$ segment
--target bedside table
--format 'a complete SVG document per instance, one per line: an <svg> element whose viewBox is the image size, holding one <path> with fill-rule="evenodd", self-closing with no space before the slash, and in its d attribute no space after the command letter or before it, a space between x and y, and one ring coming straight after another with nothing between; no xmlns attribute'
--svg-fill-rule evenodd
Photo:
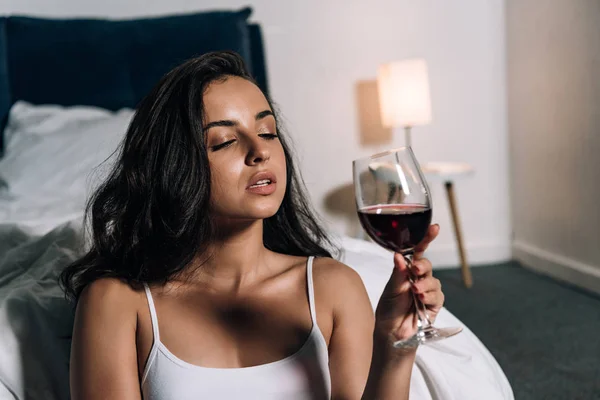
<svg viewBox="0 0 600 400"><path fill-rule="evenodd" d="M454 192L454 181L473 174L474 170L472 166L466 163L452 162L432 162L422 165L422 170L429 182L439 181L444 183L451 213L451 215L461 263L461 270L463 282L466 288L470 288L473 284L472 275L468 264L463 242L462 230L458 213L457 205Z"/></svg>

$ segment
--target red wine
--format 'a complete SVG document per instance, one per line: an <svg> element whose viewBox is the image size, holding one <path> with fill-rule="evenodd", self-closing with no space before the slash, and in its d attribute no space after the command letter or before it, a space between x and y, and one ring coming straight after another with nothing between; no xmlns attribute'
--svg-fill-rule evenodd
<svg viewBox="0 0 600 400"><path fill-rule="evenodd" d="M389 250L403 254L409 254L418 243L422 241L426 234L431 221L432 212L431 208L422 205L412 204L401 205L397 204L391 205L379 205L362 208L358 211L358 215L363 228L376 243Z"/></svg>

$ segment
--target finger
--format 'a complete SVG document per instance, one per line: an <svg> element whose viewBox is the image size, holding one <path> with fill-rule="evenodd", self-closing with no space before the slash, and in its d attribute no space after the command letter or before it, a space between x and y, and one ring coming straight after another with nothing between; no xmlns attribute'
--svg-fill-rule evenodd
<svg viewBox="0 0 600 400"><path fill-rule="evenodd" d="M438 236L440 228L438 224L434 224L429 226L428 230L424 239L415 247L413 259L417 259L421 258L431 242Z"/></svg>
<svg viewBox="0 0 600 400"><path fill-rule="evenodd" d="M440 280L431 276L426 278L419 280L413 284L412 289L416 294L426 293L432 291L441 291L442 287Z"/></svg>
<svg viewBox="0 0 600 400"><path fill-rule="evenodd" d="M445 299L445 296L442 291L432 291L428 292L419 294L419 298L426 308L432 310L437 311L443 307Z"/></svg>
<svg viewBox="0 0 600 400"><path fill-rule="evenodd" d="M406 262L404 258L405 257L398 253L394 253L394 259L393 257L395 269L397 269L403 274L407 274L408 272Z"/></svg>
<svg viewBox="0 0 600 400"><path fill-rule="evenodd" d="M420 279L427 277L432 275L432 265L429 260L425 258L421 258L421 259L413 261L412 266L412 271L415 276Z"/></svg>
<svg viewBox="0 0 600 400"><path fill-rule="evenodd" d="M391 297L397 296L398 294L409 292L411 285L408 279L408 270L406 264L402 255L395 253L394 258L394 268L386 286L384 289L384 292L382 296Z"/></svg>
<svg viewBox="0 0 600 400"><path fill-rule="evenodd" d="M416 332L418 328L418 318L416 312L407 313L401 323L398 327L395 332L395 340L404 340L409 338L413 336Z"/></svg>

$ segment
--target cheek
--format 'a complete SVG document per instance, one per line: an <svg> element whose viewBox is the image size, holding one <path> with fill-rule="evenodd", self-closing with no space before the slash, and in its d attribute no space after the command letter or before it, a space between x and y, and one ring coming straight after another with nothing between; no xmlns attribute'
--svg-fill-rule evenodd
<svg viewBox="0 0 600 400"><path fill-rule="evenodd" d="M223 200L224 195L236 189L239 182L239 175L240 177L239 167L233 162L220 163L211 161L209 164L211 172L211 200Z"/></svg>
<svg viewBox="0 0 600 400"><path fill-rule="evenodd" d="M279 160L278 164L282 167L280 167L281 171L281 175L283 178L285 183L286 180L287 182L287 165L285 155L283 151L283 149L282 148L279 155Z"/></svg>
<svg viewBox="0 0 600 400"><path fill-rule="evenodd" d="M279 180L278 181L278 186L277 191L279 192L279 196L280 196L282 200L288 188L287 187L287 169L285 157L282 152L281 161L279 164L280 166L278 173Z"/></svg>

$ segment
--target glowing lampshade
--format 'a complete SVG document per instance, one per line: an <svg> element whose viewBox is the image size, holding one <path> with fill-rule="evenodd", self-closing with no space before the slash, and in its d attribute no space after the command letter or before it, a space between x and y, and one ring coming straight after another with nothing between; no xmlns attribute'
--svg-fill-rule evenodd
<svg viewBox="0 0 600 400"><path fill-rule="evenodd" d="M381 65L378 72L378 88L382 121L385 127L409 127L431 123L431 105L427 66L424 59L410 59Z"/></svg>

